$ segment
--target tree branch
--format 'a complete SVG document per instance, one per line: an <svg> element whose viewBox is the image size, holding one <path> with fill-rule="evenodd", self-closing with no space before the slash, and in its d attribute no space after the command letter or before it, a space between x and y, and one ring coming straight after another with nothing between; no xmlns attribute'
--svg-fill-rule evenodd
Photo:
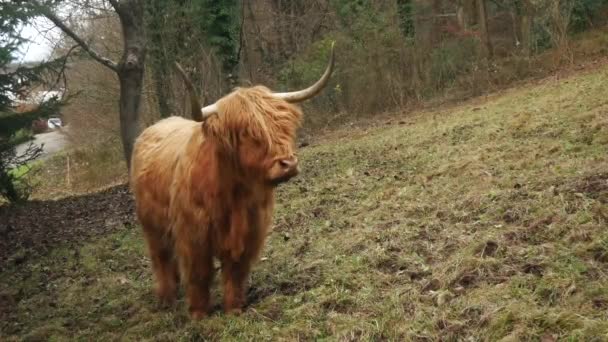
<svg viewBox="0 0 608 342"><path fill-rule="evenodd" d="M239 34L239 47L237 53L237 59L240 64L241 58L241 54L243 46L244 40L244 34L245 14L245 5L246 4L242 3L241 8L241 20Z"/></svg>
<svg viewBox="0 0 608 342"><path fill-rule="evenodd" d="M118 72L118 64L108 58L101 56L98 52L93 49L80 37L66 25L64 24L62 20L55 15L51 10L41 5L37 1L33 2L40 8L42 14L52 22L67 35L70 37L79 45L94 59L103 65L109 68L115 72Z"/></svg>
<svg viewBox="0 0 608 342"><path fill-rule="evenodd" d="M108 0L111 5L115 10L118 14L121 8L120 3L116 0Z"/></svg>
<svg viewBox="0 0 608 342"><path fill-rule="evenodd" d="M65 56L59 58L63 58L63 62L61 68L57 74L57 78L54 85L50 88L53 89L59 83L62 77L64 78L64 87L65 85L65 71L67 64L68 59L73 51L78 47L81 45L77 44L73 46L72 46L65 55Z"/></svg>

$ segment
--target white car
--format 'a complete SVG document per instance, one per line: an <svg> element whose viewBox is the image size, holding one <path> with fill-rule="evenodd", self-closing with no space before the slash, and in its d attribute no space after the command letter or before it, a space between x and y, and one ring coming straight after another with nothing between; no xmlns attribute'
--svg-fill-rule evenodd
<svg viewBox="0 0 608 342"><path fill-rule="evenodd" d="M60 128L63 126L62 120L59 118L49 118L47 122L49 129L53 129Z"/></svg>

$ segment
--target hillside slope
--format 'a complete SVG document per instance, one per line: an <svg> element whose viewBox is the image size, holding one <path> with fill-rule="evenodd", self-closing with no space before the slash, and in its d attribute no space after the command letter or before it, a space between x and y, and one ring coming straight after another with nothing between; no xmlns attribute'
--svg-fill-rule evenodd
<svg viewBox="0 0 608 342"><path fill-rule="evenodd" d="M440 112L433 112L394 120L395 125L348 132L301 151L303 174L280 190L274 229L264 254L251 279L250 307L241 317L228 317L218 313L201 322L190 322L182 298L175 310L159 310L152 294L149 265L138 228L129 226L87 241L75 248L67 243L40 257L8 262L0 275L1 339L60 339L199 340L203 338L227 340L306 340L324 338L347 340L501 340L505 341L534 340L552 341L568 337L579 341L608 340L608 66L584 74L511 90L500 96Z"/></svg>

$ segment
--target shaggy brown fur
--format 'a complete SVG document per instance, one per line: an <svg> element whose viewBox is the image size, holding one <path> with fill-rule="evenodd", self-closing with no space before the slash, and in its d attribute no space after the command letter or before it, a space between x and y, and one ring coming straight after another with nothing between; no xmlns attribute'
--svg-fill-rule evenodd
<svg viewBox="0 0 608 342"><path fill-rule="evenodd" d="M210 307L209 288L214 275L212 262L214 257L221 261L224 295L224 309L228 312L239 313L245 303L245 284L253 262L257 259L271 223L275 186L297 174L297 170L285 167L283 160L294 160L294 139L302 114L296 106L274 98L265 87L239 88L218 102L218 113L201 123L178 117L167 118L146 129L136 141L132 158L131 185L136 198L137 212L148 246L156 281L156 291L161 301L170 304L175 300L179 278L185 285L191 315L195 318L205 317Z"/></svg>

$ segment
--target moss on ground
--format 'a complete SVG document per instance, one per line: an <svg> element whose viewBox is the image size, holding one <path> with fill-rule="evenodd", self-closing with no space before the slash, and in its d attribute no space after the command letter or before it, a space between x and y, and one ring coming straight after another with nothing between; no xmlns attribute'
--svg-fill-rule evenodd
<svg viewBox="0 0 608 342"><path fill-rule="evenodd" d="M140 231L134 226L90 241L76 248L58 247L51 255L8 265L1 274L0 288L3 317L0 337L4 340L307 340L327 338L333 340L485 340L602 341L608 339L608 129L607 66L592 72L556 81L552 79L450 109L415 115L388 126L344 132L301 151L303 175L280 189L274 228L262 258L252 274L249 309L240 317L225 316L219 311L202 322L190 322L182 299L174 310L160 310L151 292L151 275Z"/></svg>

